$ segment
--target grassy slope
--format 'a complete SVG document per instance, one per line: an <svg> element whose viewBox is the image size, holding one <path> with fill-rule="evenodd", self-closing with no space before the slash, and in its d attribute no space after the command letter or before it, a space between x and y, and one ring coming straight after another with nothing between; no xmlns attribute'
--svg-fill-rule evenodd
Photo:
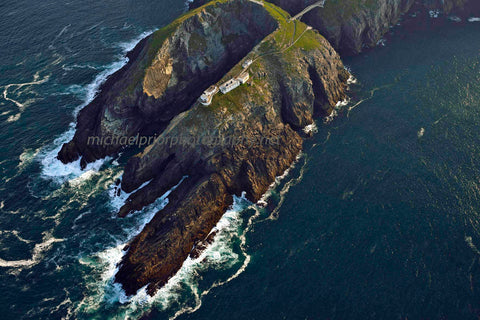
<svg viewBox="0 0 480 320"><path fill-rule="evenodd" d="M152 63L154 59L156 54L160 49L166 39L174 33L178 27L180 25L186 20L197 14L207 7L211 6L215 6L221 3L225 3L231 0L214 0L200 7L185 13L166 26L154 32L150 37L148 41L148 51L145 58L140 64L138 68L134 77L134 81L128 86L128 91L131 92L140 84L143 79L145 75L146 70Z"/></svg>
<svg viewBox="0 0 480 320"><path fill-rule="evenodd" d="M301 49L307 51L322 47L320 41L323 37L313 30L306 30L308 26L299 21L289 21L290 15L282 9L265 1L265 9L279 22L279 28L263 40L255 51L249 54L248 58L256 60L250 68L251 76L256 70L265 68L265 63L272 63L273 58L278 58L290 61L292 65L297 62L296 49ZM224 95L219 93L214 97L211 105L205 108L214 111L225 110L232 113L242 111L244 103L253 100L257 102L261 102L263 98L255 88L256 86L263 87L268 86L268 79L259 79L251 78L248 84L242 85L234 90ZM242 69L240 62L222 79L221 83L239 74Z"/></svg>

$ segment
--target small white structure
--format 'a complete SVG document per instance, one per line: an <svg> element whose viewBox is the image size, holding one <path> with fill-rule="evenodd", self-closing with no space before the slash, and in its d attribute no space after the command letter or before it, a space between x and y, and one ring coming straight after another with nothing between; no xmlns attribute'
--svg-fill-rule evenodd
<svg viewBox="0 0 480 320"><path fill-rule="evenodd" d="M244 62L242 65L243 69L247 69L252 63L253 61L250 59L249 59L245 61Z"/></svg>
<svg viewBox="0 0 480 320"><path fill-rule="evenodd" d="M218 91L218 87L214 85L212 86L211 86L206 90L204 92L201 96L200 98L200 102L204 105L210 105L212 101L213 97Z"/></svg>
<svg viewBox="0 0 480 320"><path fill-rule="evenodd" d="M231 91L236 88L240 85L240 81L235 78L233 79L231 79L220 86L220 91L224 94L225 94Z"/></svg>
<svg viewBox="0 0 480 320"><path fill-rule="evenodd" d="M242 72L236 79L242 84L245 84L249 79L249 75L248 71L246 71Z"/></svg>

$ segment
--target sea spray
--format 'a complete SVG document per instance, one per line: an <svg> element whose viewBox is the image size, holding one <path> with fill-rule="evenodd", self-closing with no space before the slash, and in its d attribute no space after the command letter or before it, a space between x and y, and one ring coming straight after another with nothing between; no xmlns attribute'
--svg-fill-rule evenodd
<svg viewBox="0 0 480 320"><path fill-rule="evenodd" d="M39 155L39 160L42 165L42 177L48 179L56 179L61 183L68 179L72 179L78 177L84 173L80 168L80 159L68 164L64 164L56 158L63 144L68 142L74 137L76 124L73 121L69 126L68 130L55 139L53 143L42 150ZM118 47L122 49L121 55L117 61L105 67L103 71L99 73L91 83L84 87L83 94L83 103L78 106L74 111L74 117L77 117L79 111L92 102L97 94L100 87L107 79L111 75L126 65L129 61L125 54L134 48L139 41L154 32L154 30L143 33L132 41L120 43ZM95 161L94 163L88 164L86 170L92 170L97 171L108 158ZM72 90L71 86L68 90Z"/></svg>
<svg viewBox="0 0 480 320"><path fill-rule="evenodd" d="M153 306L162 310L167 310L181 300L186 291L190 293L190 298L184 299L183 303L179 310L189 310L190 305L196 306L200 304L202 293L199 288L198 274L213 269L223 270L230 269L239 262L239 253L234 252L233 243L238 237L243 221L239 213L251 203L243 197L234 197L234 204L224 215L216 226L217 233L213 243L195 259L188 258L174 277L151 298L146 292L146 288L142 288L133 296L127 297L118 283L114 283L114 276L118 270L118 265L124 253L123 248L128 241L119 243L113 247L89 257L84 257L80 259L81 264L91 268L92 272L88 273L87 280L89 294L77 307L75 312L77 316L81 314L96 314L105 310L116 310L112 313L111 318L126 317L138 317L148 310ZM142 217L135 228L131 228L128 237L130 239L137 235L148 221L169 202L166 194L154 204L136 214Z"/></svg>

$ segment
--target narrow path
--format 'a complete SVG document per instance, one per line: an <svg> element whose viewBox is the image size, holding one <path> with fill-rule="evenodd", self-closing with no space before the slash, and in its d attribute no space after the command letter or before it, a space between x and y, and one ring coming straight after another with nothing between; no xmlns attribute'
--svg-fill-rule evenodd
<svg viewBox="0 0 480 320"><path fill-rule="evenodd" d="M282 53L286 51L296 44L303 36L307 31L312 30L312 27L308 26L305 29L298 37L299 38L295 39L297 25L295 20L296 20L302 16L306 13L317 7L323 7L326 0L321 0L307 7L294 17L289 19L287 23L294 22L294 27L292 39L290 45L283 49L261 54L252 59L252 64L246 68L241 70L240 72L236 77L240 76L240 74L244 72L249 70L251 65L262 57L279 53ZM263 6L263 2L256 0L248 0ZM283 16L281 12L276 9L279 13ZM284 42L286 40L284 34Z"/></svg>

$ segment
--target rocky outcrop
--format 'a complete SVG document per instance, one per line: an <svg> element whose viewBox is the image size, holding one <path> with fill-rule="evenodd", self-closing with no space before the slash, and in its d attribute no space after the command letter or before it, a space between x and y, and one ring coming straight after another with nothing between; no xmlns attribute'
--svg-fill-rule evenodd
<svg viewBox="0 0 480 320"><path fill-rule="evenodd" d="M132 294L145 285L149 293L153 293L174 275L188 256L195 255L209 241L209 234L232 201L232 195L244 192L251 201L258 201L277 176L282 174L295 160L302 148L303 138L300 129L313 122L315 116L329 114L336 103L345 97L344 90L348 75L337 53L322 36L302 23L291 23L287 26L285 18L279 23L281 27L257 46L247 57L255 60L249 70L251 78L247 83L225 95L217 94L208 108L196 102L189 110L177 115L153 144L128 162L122 181L122 188L127 191L135 189L150 181L147 185L133 193L120 212L124 214L152 202L184 177L188 176L169 197L170 202L145 228L132 242L120 265L116 280L122 284L127 294ZM239 74L242 68L239 64L229 71L218 84ZM177 137L186 143L169 144L167 137Z"/></svg>
<svg viewBox="0 0 480 320"><path fill-rule="evenodd" d="M154 33L139 43L132 52L128 54L129 62L126 66L111 76L101 88L97 97L79 113L75 137L61 149L58 158L65 163L73 161L81 157L82 166L108 155L115 154L124 147L119 143L109 145L94 143L93 137L101 137L147 135L161 132L176 115L188 109L209 84L217 82L223 74L240 60L257 44L277 27L277 21L265 10L259 10L259 5L249 1L218 1L207 6L197 9L178 19L168 26Z"/></svg>
<svg viewBox="0 0 480 320"><path fill-rule="evenodd" d="M128 55L129 63L107 80L94 100L79 113L75 137L61 148L58 158L65 163L81 158L81 165L120 151L123 145L89 145L89 137L156 135L153 143L128 160L121 183L122 190L131 194L119 212L122 217L152 203L175 186L169 197L169 204L156 215L127 247L115 278L130 296L145 285L151 295L173 276L189 256L197 257L214 236L212 230L232 201L232 196L245 192L248 199L257 202L273 181L291 165L301 150L303 141L302 128L312 123L315 117L330 114L336 103L345 97L344 90L348 75L336 51L324 37L303 23L289 21L288 13L268 2L263 5L247 0L215 0L190 12L140 42ZM323 33L336 48L346 53L357 53L365 46L373 46L389 27L414 5L414 0L327 0L325 8L312 10L303 19ZM249 70L251 78L247 83L225 95L217 94L209 107L194 102L206 88L215 83L219 84L238 75L242 71L241 60L246 57L253 60ZM420 4L426 8L440 8L446 12L463 9L473 4L467 0L423 0ZM273 0L294 14L316 0Z"/></svg>
<svg viewBox="0 0 480 320"><path fill-rule="evenodd" d="M390 26L395 25L403 14L413 9L422 11L438 9L447 14L455 11L460 14L480 9L480 4L475 0L423 0L419 1L411 0L339 0L335 1L327 0L324 8L317 8L308 13L303 17L303 21L317 29L323 35L327 38L336 50L343 54L356 54L366 47L374 47L382 37L388 31ZM272 2L282 7L294 15L310 4L317 2L317 0L272 0Z"/></svg>
<svg viewBox="0 0 480 320"><path fill-rule="evenodd" d="M212 230L232 201L232 196L245 192L248 199L257 201L273 181L291 165L301 150L303 141L302 128L312 123L315 117L330 114L337 101L343 99L348 74L335 50L324 37L303 23L289 21L285 11L268 3L263 5L247 0L215 0L190 12L140 42L128 55L129 63L107 80L94 100L79 113L75 137L61 148L58 158L65 163L81 158L81 165L120 151L123 145L89 145L89 137L157 135L152 144L128 160L121 183L122 191L132 192L118 214L124 216L152 203L175 186L169 197L169 204L156 215L127 247L115 278L130 296L145 285L151 295L175 274L188 256L195 257L212 241ZM415 0L328 0L325 8L312 10L303 19L318 29L342 52L356 53L366 46L372 46L402 14L412 8ZM225 95L217 94L209 107L194 102L206 88L215 83L219 84L238 75L242 71L241 60L246 56L254 61L249 70L251 78L247 83ZM426 8L441 8L446 12L472 4L466 0L423 0L420 4ZM273 0L295 14L316 0Z"/></svg>

